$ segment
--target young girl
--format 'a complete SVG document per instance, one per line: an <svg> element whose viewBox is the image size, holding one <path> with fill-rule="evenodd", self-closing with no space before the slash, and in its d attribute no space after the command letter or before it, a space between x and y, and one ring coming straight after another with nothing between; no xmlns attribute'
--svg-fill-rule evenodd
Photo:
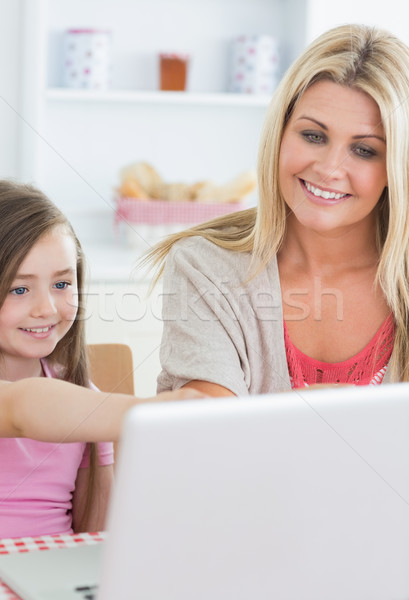
<svg viewBox="0 0 409 600"><path fill-rule="evenodd" d="M0 380L0 453L0 538L40 535L102 529L112 480L113 445L106 442L118 438L121 420L125 412L138 399L118 394L106 394L86 389L90 385L84 334L83 303L84 261L80 245L68 221L55 205L39 191L29 186L0 181ZM106 441L95 445L86 445L84 441ZM180 394L163 399L182 398ZM32 437L42 441L22 438Z"/></svg>
<svg viewBox="0 0 409 600"><path fill-rule="evenodd" d="M163 293L164 330L161 351L163 368L158 381L158 390L192 387L214 396L268 393L319 384L349 383L358 385L409 380L409 86L409 48L389 32L359 25L344 25L322 35L294 62L280 83L268 110L260 145L258 171L259 207L230 215L170 237L147 256L161 266L166 259Z"/></svg>

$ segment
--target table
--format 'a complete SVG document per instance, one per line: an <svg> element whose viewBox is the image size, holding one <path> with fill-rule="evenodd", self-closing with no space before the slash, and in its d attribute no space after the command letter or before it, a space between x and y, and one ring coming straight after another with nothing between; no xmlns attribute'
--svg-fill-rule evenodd
<svg viewBox="0 0 409 600"><path fill-rule="evenodd" d="M78 545L89 545L99 543L106 539L106 532L93 532L89 533L60 535L50 535L35 537L14 538L0 539L0 554L9 554L15 552L21 552L42 551L54 548L61 548L72 547ZM0 600L19 600L19 597L3 583L0 578Z"/></svg>

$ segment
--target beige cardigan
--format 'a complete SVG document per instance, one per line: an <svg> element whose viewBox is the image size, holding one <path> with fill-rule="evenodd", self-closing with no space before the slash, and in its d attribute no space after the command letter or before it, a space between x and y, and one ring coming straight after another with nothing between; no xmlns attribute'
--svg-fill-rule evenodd
<svg viewBox="0 0 409 600"><path fill-rule="evenodd" d="M216 383L229 389L237 395L259 394L291 390L291 385L287 365L284 340L282 303L277 260L273 260L255 277L246 282L250 274L250 254L222 249L201 237L191 237L175 244L166 261L163 292L163 334L160 354L162 370L158 378L158 391L176 389L194 379ZM389 380L387 371L384 381Z"/></svg>

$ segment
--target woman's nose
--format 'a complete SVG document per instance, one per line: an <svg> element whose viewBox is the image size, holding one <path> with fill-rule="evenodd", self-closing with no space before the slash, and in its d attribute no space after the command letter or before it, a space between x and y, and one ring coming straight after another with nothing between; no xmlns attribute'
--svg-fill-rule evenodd
<svg viewBox="0 0 409 600"><path fill-rule="evenodd" d="M347 166L347 162L349 155L344 149L335 147L331 148L327 147L320 154L316 162L316 170L320 178L321 183L328 183L332 180L337 180L345 176L345 170Z"/></svg>

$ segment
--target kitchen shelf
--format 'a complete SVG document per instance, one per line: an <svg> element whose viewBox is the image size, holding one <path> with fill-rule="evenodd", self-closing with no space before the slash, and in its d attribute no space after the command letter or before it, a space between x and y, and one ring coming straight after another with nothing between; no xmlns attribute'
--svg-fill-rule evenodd
<svg viewBox="0 0 409 600"><path fill-rule="evenodd" d="M102 91L69 89L65 88L49 88L46 92L46 98L50 101L75 102L127 103L142 104L170 104L193 105L202 105L252 107L267 107L271 99L270 96L244 94L224 93L167 92L161 91L106 90Z"/></svg>
<svg viewBox="0 0 409 600"><path fill-rule="evenodd" d="M240 34L271 35L280 43L281 70L304 45L307 0L216 0L188 2L184 0L102 0L21 0L22 11L21 46L21 126L19 130L19 177L42 188L73 221L83 240L103 235L100 216L90 220L89 213L110 213L109 207L120 171L125 166L141 161L151 164L166 181L177 183L207 180L223 185L245 170L255 169L260 136L271 96L227 93L231 42ZM62 88L63 32L72 27L110 28L113 33L111 87L105 90ZM169 49L173 51L188 51L191 56L187 92L158 91L158 54ZM81 223L90 221L91 225L85 233ZM134 36L136 19L138 23L138 35Z"/></svg>

